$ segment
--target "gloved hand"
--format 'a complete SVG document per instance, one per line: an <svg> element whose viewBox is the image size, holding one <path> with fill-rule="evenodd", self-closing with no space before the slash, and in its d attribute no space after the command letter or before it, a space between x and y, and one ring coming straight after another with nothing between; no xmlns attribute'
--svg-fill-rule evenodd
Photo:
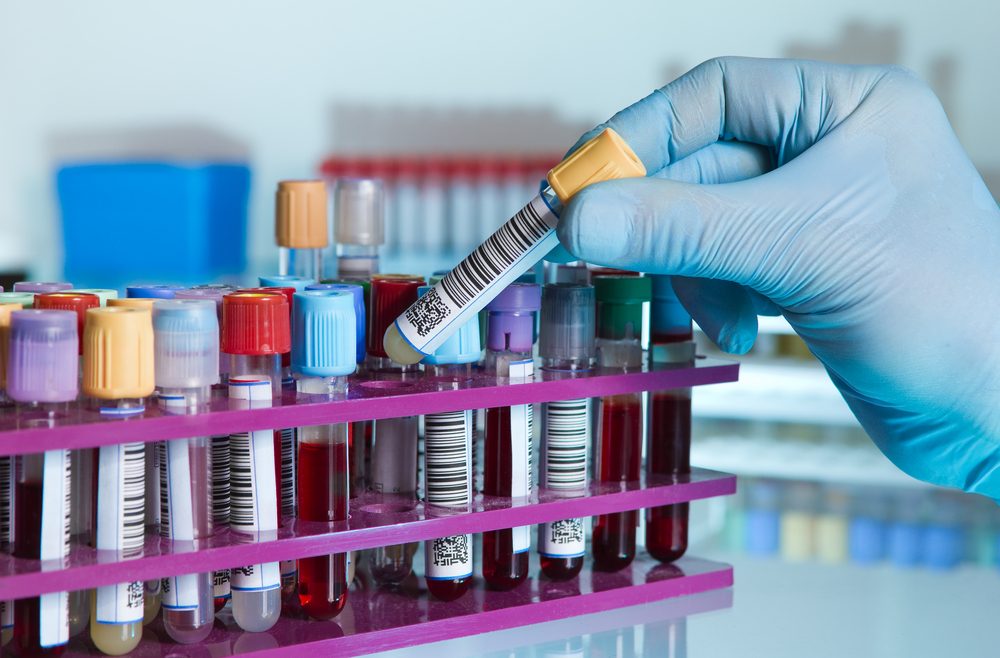
<svg viewBox="0 0 1000 658"><path fill-rule="evenodd" d="M916 76L900 68L841 66L801 61L724 58L706 62L582 136L580 143L610 125L632 146L651 174L648 178L597 183L576 195L560 219L559 240L578 258L601 265L676 276L677 294L700 326L725 350L743 354L755 340L758 314L782 313L824 366L869 435L895 464L916 478L1000 498L1000 210L956 138L936 97Z"/></svg>

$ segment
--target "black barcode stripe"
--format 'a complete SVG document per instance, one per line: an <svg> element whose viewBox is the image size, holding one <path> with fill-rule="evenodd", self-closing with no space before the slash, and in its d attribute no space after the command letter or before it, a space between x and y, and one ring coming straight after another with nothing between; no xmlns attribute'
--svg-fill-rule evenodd
<svg viewBox="0 0 1000 658"><path fill-rule="evenodd" d="M468 425L469 414L464 411L425 415L424 447L425 495L428 504L447 506L464 506L469 504L471 496L470 463L470 446L467 441L470 435Z"/></svg>
<svg viewBox="0 0 1000 658"><path fill-rule="evenodd" d="M123 506L122 551L133 552L141 549L144 541L145 515L145 443L130 443L123 445L124 459L122 500Z"/></svg>
<svg viewBox="0 0 1000 658"><path fill-rule="evenodd" d="M0 457L0 548L7 549L12 541L13 473L13 457Z"/></svg>
<svg viewBox="0 0 1000 658"><path fill-rule="evenodd" d="M455 305L462 307L485 289L524 253L549 232L551 228L529 203L509 220L441 280L441 287Z"/></svg>
<svg viewBox="0 0 1000 658"><path fill-rule="evenodd" d="M63 451L64 468L63 481L63 502L64 506L63 513L63 558L69 557L71 536L72 506L72 474L71 461L69 451Z"/></svg>
<svg viewBox="0 0 1000 658"><path fill-rule="evenodd" d="M212 437L211 442L212 474L212 509L214 526L219 527L230 524L230 458L229 435Z"/></svg>
<svg viewBox="0 0 1000 658"><path fill-rule="evenodd" d="M589 398L546 403L544 407L544 439L543 470L544 486L548 488L561 489L582 488L587 482L587 456L590 434Z"/></svg>
<svg viewBox="0 0 1000 658"><path fill-rule="evenodd" d="M533 434L533 422L534 412L533 414L534 405L526 404L527 432L527 494L530 495L533 489Z"/></svg>
<svg viewBox="0 0 1000 658"><path fill-rule="evenodd" d="M295 516L296 472L295 464L296 452L296 434L294 429L286 428L281 430L281 512L284 517L289 518Z"/></svg>

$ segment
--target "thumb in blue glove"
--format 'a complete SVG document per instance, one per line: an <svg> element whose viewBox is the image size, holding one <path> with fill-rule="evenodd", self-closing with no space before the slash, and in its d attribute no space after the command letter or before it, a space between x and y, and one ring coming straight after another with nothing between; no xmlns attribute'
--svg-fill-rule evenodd
<svg viewBox="0 0 1000 658"><path fill-rule="evenodd" d="M756 338L757 314L782 313L819 359L870 436L893 462L916 478L1000 498L1000 238L1000 210L956 138L936 97L916 76L900 68L840 66L798 61L724 58L705 63L594 129L615 128L653 173L649 178L595 184L575 196L560 221L559 239L574 256L595 264L677 276L675 290L696 321L725 350L745 353Z"/></svg>

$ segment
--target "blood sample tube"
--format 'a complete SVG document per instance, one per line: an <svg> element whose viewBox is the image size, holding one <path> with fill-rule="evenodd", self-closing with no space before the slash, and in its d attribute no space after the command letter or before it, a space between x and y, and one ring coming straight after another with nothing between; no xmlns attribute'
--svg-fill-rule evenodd
<svg viewBox="0 0 1000 658"><path fill-rule="evenodd" d="M612 129L607 129L583 145L549 172L546 185L528 204L499 228L437 284L432 291L417 301L418 307L406 309L387 330L383 340L390 355L399 363L416 363L442 343L448 336L522 274L530 269L559 243L555 231L562 207L582 188L599 181L646 175L643 165L624 141Z"/></svg>
<svg viewBox="0 0 1000 658"><path fill-rule="evenodd" d="M14 283L13 292L18 292L36 294L62 291L72 289L72 284L68 282L44 282L23 281Z"/></svg>
<svg viewBox="0 0 1000 658"><path fill-rule="evenodd" d="M84 335L84 357L83 394L94 401L101 414L108 418L132 417L144 413L145 400L154 390L152 323L150 312L142 308L90 308L87 313ZM144 535L145 447L142 442L100 447L96 452L96 496L94 500L94 546L100 551L116 551L123 558L137 557L142 554ZM91 603L91 641L103 652L110 655L121 655L132 651L141 640L144 605L144 583L138 581L97 588Z"/></svg>
<svg viewBox="0 0 1000 658"><path fill-rule="evenodd" d="M552 283L544 286L542 293L539 351L543 369L567 377L577 376L592 369L595 362L595 295L593 286L568 283ZM562 497L579 497L586 493L589 444L591 440L591 402L588 398L543 403L540 461L540 485ZM542 572L552 580L566 580L574 577L581 571L585 549L585 527L583 518L574 518L539 525L538 548Z"/></svg>
<svg viewBox="0 0 1000 658"><path fill-rule="evenodd" d="M153 299L172 299L177 291L184 290L184 286L168 284L152 284L148 285L135 285L126 287L126 298Z"/></svg>
<svg viewBox="0 0 1000 658"><path fill-rule="evenodd" d="M71 531L74 536L89 533L91 529L90 522L93 516L92 504L93 479L93 449L78 449L70 452L71 468L73 475L71 482L74 503L72 511L73 518ZM35 299L35 308L72 311L77 314L77 334L79 338L79 353L82 359L82 342L86 310L100 306L100 298L93 294L75 290L38 294ZM69 593L70 635L74 636L84 631L89 620L89 593L83 589Z"/></svg>
<svg viewBox="0 0 1000 658"><path fill-rule="evenodd" d="M650 393L646 467L649 475L672 476L690 473L691 421L691 387ZM695 354L691 318L674 293L670 276L652 276L651 330L652 336L649 356L652 368L663 365L692 365ZM650 555L661 562L671 562L681 557L687 549L689 507L687 502L647 509L646 513L645 544Z"/></svg>
<svg viewBox="0 0 1000 658"><path fill-rule="evenodd" d="M218 382L219 327L215 303L211 300L174 299L156 302L153 311L153 325L155 345L155 379L160 407L168 414L195 414L205 410L211 396L211 387ZM160 535L172 541L199 542L211 537L213 526L212 491L211 437L195 437L157 443L161 494ZM214 622L213 581L211 572L168 577L161 580L161 593L164 627L168 635L177 642L185 644L200 642L208 636Z"/></svg>
<svg viewBox="0 0 1000 658"><path fill-rule="evenodd" d="M230 502L230 466L229 435L211 436L212 497L212 522L214 530L229 526ZM235 290L231 286L198 286L175 293L175 299L199 299L212 301L215 305L219 327L222 322L222 300L224 295ZM230 585L230 573L228 569L213 572L213 585L214 607L216 612L220 611L228 602L231 596ZM229 369L228 356L219 349L219 387L228 386Z"/></svg>
<svg viewBox="0 0 1000 658"><path fill-rule="evenodd" d="M281 355L290 350L288 302L283 294L266 292L237 292L224 296L223 303L222 348L230 357L229 397L238 408L266 406L281 395ZM259 538L275 536L279 523L279 501L276 466L280 461L272 429L230 434L231 478L230 529ZM244 631L261 632L267 630L278 620L281 609L281 576L278 562L232 568L231 582L233 618Z"/></svg>
<svg viewBox="0 0 1000 658"><path fill-rule="evenodd" d="M356 359L354 295L347 291L319 290L296 293L292 329L292 367L298 395L317 395L329 399L345 399L349 376L356 370ZM346 521L348 513L349 484L348 475L349 423L298 427L298 518L303 521L332 523ZM298 600L304 612L314 619L327 620L337 616L346 604L348 587L347 553L298 559Z"/></svg>
<svg viewBox="0 0 1000 658"><path fill-rule="evenodd" d="M33 295L26 293L0 293L0 408L13 404L6 394L6 374L8 350L10 316L13 311L22 309L22 303L8 300L19 296L26 297L29 304L33 303ZM0 460L0 551L8 552L12 536L12 524L11 526L14 483L13 458L4 455ZM0 647L8 643L13 633L13 601L0 601Z"/></svg>
<svg viewBox="0 0 1000 658"><path fill-rule="evenodd" d="M118 299L118 291L114 289L94 288L74 288L71 292L80 293L86 293L95 295L99 298L100 306L106 306L109 299Z"/></svg>
<svg viewBox="0 0 1000 658"><path fill-rule="evenodd" d="M280 181L276 192L275 207L275 239L279 249L279 274L300 276L317 281L322 278L323 254L329 243L328 201L326 182L319 180L299 180L295 181Z"/></svg>
<svg viewBox="0 0 1000 658"><path fill-rule="evenodd" d="M385 196L382 181L372 178L340 178L334 184L334 238L336 245L337 277L367 277L379 271L379 251L385 240Z"/></svg>
<svg viewBox="0 0 1000 658"><path fill-rule="evenodd" d="M424 415L424 487L426 512L430 517L437 510L468 510L471 504L473 472L472 449L475 433L475 422L473 409ZM459 598L468 590L473 580L472 534L436 538L425 543L425 577L428 591L438 599L449 601ZM477 316L473 316L462 328L423 361L425 375L433 381L438 390L455 390L471 378L472 364L479 361L482 352ZM421 287L421 295L431 288Z"/></svg>
<svg viewBox="0 0 1000 658"><path fill-rule="evenodd" d="M486 371L511 382L531 381L533 377L532 340L535 312L540 309L541 291L536 284L511 284L486 306L488 326L485 365ZM522 499L529 497L532 491L532 404L486 409L486 428L484 446L484 495ZM484 532L482 536L482 571L485 581L495 590L512 590L526 578L529 568L530 526L523 526L511 529Z"/></svg>
<svg viewBox="0 0 1000 658"><path fill-rule="evenodd" d="M416 501L417 484L418 418L413 416L375 420L373 424L369 490L397 504L408 505ZM366 368L374 379L405 380L417 377L419 366L398 364L389 358L379 338L399 313L416 300L419 288L424 284L423 278L407 275L379 275L371 283L371 311L368 315L368 338ZM412 558L418 547L417 542L375 548L368 553L371 575L380 584L398 584L412 571Z"/></svg>
<svg viewBox="0 0 1000 658"><path fill-rule="evenodd" d="M630 276L602 276L594 280L597 303L597 342L598 366L627 372L641 369L643 358L641 339L642 305L651 299L650 279ZM600 482L618 482L638 480L640 475L642 440L642 401L640 392L599 398L597 415L599 420L596 439L594 478ZM629 565L635 557L638 512L634 510L597 516L593 520L592 543L595 570L616 571Z"/></svg>
<svg viewBox="0 0 1000 658"><path fill-rule="evenodd" d="M70 404L77 396L78 340L76 314L60 310L20 310L12 313L10 331L10 359L7 389L10 396L17 404L17 422L20 427L53 426L65 422L70 412ZM15 557L42 561L53 566L62 566L69 554L70 536L71 474L68 450L51 450L40 454L31 454L18 457L15 500L13 551ZM69 639L68 592L58 592L13 601L14 623L13 654L21 656L54 656L62 654Z"/></svg>

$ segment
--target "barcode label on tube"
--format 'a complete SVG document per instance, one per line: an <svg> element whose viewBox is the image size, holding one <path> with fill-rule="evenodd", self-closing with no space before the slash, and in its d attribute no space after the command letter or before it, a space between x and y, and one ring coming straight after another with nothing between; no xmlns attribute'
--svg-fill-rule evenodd
<svg viewBox="0 0 1000 658"><path fill-rule="evenodd" d="M115 550L126 556L135 555L142 550L144 535L145 462L145 445L139 442L114 446L103 446L98 451L97 546L98 550ZM96 619L99 624L123 624L141 621L143 616L143 581L137 581L98 588L96 595Z"/></svg>
<svg viewBox="0 0 1000 658"><path fill-rule="evenodd" d="M4 630L13 628L14 622L14 601L0 601L0 629L4 629Z"/></svg>
<svg viewBox="0 0 1000 658"><path fill-rule="evenodd" d="M428 505L463 507L469 504L471 497L472 410L425 415L424 419L425 481L425 495Z"/></svg>
<svg viewBox="0 0 1000 658"><path fill-rule="evenodd" d="M230 570L226 569L213 572L213 597L217 599L228 599L231 597L230 582Z"/></svg>
<svg viewBox="0 0 1000 658"><path fill-rule="evenodd" d="M456 535L430 540L426 544L425 574L428 579L452 580L471 576L473 572L472 559L472 535Z"/></svg>
<svg viewBox="0 0 1000 658"><path fill-rule="evenodd" d="M472 314L477 312L495 296L487 291L494 290L498 293L549 251L558 241L554 231L558 220L542 199L536 197L488 238L401 316L396 322L397 329L414 348L425 354L430 353L447 338L447 332L441 332L445 326L460 327Z"/></svg>
<svg viewBox="0 0 1000 658"><path fill-rule="evenodd" d="M5 549L9 546L12 540L13 488L13 457L0 457L0 548Z"/></svg>
<svg viewBox="0 0 1000 658"><path fill-rule="evenodd" d="M533 425L533 408L530 404L510 406L511 448L511 497L516 499L530 497L532 490L532 447ZM517 553L530 549L530 525L512 528L513 551ZM531 361L510 363L511 378L515 377L515 371L520 376L531 376Z"/></svg>
<svg viewBox="0 0 1000 658"><path fill-rule="evenodd" d="M265 591L279 588L281 584L281 577L278 562L254 565L231 569L231 577L230 586L233 591Z"/></svg>
<svg viewBox="0 0 1000 658"><path fill-rule="evenodd" d="M281 513L283 517L290 518L295 516L296 472L296 434L294 429L290 428L280 429L281 482Z"/></svg>
<svg viewBox="0 0 1000 658"><path fill-rule="evenodd" d="M194 504L191 487L190 446L188 439L181 439L158 444L161 514L161 535L172 540L189 541L194 540ZM193 573L161 579L162 606L174 610L192 610L198 607L198 576Z"/></svg>
<svg viewBox="0 0 1000 658"><path fill-rule="evenodd" d="M539 553L544 556L565 558L582 556L585 552L584 543L584 522L582 518L562 520L543 524L539 527Z"/></svg>
<svg viewBox="0 0 1000 658"><path fill-rule="evenodd" d="M580 489L585 487L587 478L587 453L590 440L590 399L584 399L550 402L544 405L542 468L542 486L553 489Z"/></svg>
<svg viewBox="0 0 1000 658"><path fill-rule="evenodd" d="M272 430L230 434L230 527L237 532L251 533L274 530L278 528L278 513L275 468L274 434ZM269 379L230 378L230 398L249 400L254 406L270 404L272 394Z"/></svg>
<svg viewBox="0 0 1000 658"><path fill-rule="evenodd" d="M44 453L43 464L42 516L39 559L63 561L69 554L71 511L71 475L69 453L64 450L54 450ZM39 644L43 647L51 647L65 644L69 637L68 606L68 592L58 592L41 595L38 600L39 610Z"/></svg>
<svg viewBox="0 0 1000 658"><path fill-rule="evenodd" d="M212 498L213 522L216 527L221 527L229 524L230 516L230 458L229 435L212 437L211 442L212 470Z"/></svg>

